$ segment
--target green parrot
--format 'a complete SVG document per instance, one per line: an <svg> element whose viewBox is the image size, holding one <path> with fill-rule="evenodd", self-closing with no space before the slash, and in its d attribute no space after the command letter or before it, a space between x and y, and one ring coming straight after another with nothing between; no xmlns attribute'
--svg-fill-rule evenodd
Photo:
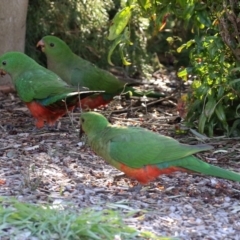
<svg viewBox="0 0 240 240"><path fill-rule="evenodd" d="M36 126L39 128L43 127L45 120L50 125L52 125L62 116L67 113L68 110L72 110L78 103L81 99L100 91L85 91L79 92L78 88L70 86L62 80L54 73L47 69L41 66L35 61L26 55L20 52L8 52L0 56L0 74L2 75L9 74L20 98L26 105L35 119L36 119Z"/></svg>
<svg viewBox="0 0 240 240"><path fill-rule="evenodd" d="M106 160L111 165L123 172L128 176L137 180L142 184L146 184L151 181L152 181L162 174L169 174L176 171L192 171L208 175L222 178L240 182L240 174L211 165L191 155L203 151L210 150L214 147L205 144L199 145L192 145L182 144L173 138L161 135L140 127L134 127L112 126L103 115L95 112L86 112L81 114L80 119L81 128L87 136L88 142L94 152Z"/></svg>
<svg viewBox="0 0 240 240"><path fill-rule="evenodd" d="M125 82L121 81L112 74L104 70L99 68L90 62L85 60L73 53L69 47L65 42L58 38L54 36L45 36L37 43L37 47L40 47L42 51L46 54L47 60L47 65L48 69L49 69L57 74L65 81L69 84L75 86L83 86L89 88L89 90L103 90L103 93L86 98L82 103L82 108L88 108L92 109L108 103L115 97L113 96L119 95L128 91L131 91L133 95L138 96L143 96L144 94L136 91L133 87L127 86ZM151 92L146 96L158 98L164 96L163 94L155 92Z"/></svg>

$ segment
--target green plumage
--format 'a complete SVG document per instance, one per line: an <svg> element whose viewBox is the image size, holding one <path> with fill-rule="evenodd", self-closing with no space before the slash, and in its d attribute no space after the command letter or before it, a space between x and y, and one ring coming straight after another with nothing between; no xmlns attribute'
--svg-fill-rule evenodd
<svg viewBox="0 0 240 240"><path fill-rule="evenodd" d="M20 52L8 52L0 56L0 71L1 75L9 74L11 78L20 99L25 103L32 115L36 120L35 125L39 128L43 127L45 122L46 123L51 126L61 117L65 115L68 111L73 109L77 105L87 97L96 93L96 91L80 91L78 88L70 86L61 79L54 73L47 69L46 69L30 58L26 55Z"/></svg>
<svg viewBox="0 0 240 240"><path fill-rule="evenodd" d="M99 68L90 62L85 60L73 53L66 43L60 39L56 37L52 36L46 36L37 44L42 47L42 51L46 54L47 58L47 64L49 69L56 73L65 81L69 84L76 86L83 86L88 88L91 90L103 90L106 92L102 95L105 100L111 100L114 96L122 93L123 92L131 91L134 95L141 96L144 94L136 91L132 87L126 86L125 82L121 81L112 74L104 70ZM150 97L161 97L164 95L156 92L152 92L147 95Z"/></svg>
<svg viewBox="0 0 240 240"><path fill-rule="evenodd" d="M77 88L70 86L56 75L55 73L41 66L35 61L26 55L20 52L7 52L0 57L0 69L5 72L9 74L21 100L24 102L30 102L36 100L40 102L44 105L49 105L65 98L74 94L76 95L79 94Z"/></svg>
<svg viewBox="0 0 240 240"><path fill-rule="evenodd" d="M128 127L114 126L109 123L105 117L97 113L91 112L81 114L81 127L86 134L90 145L96 153L102 157L108 162L119 169L120 164L123 164L133 169L145 168L147 166L155 166L160 169L166 169L174 166L190 170L208 175L229 179L235 181L240 181L240 174L239 174L208 164L191 155L199 152L213 149L213 147L208 145L190 145L182 144L172 138L158 134L143 128L137 127Z"/></svg>
<svg viewBox="0 0 240 240"><path fill-rule="evenodd" d="M181 159L179 159L170 162L157 164L158 167L162 169L167 167L168 166L175 166L184 168L192 171L201 173L207 175L213 176L240 182L240 174L212 165L209 164L203 161L202 161L194 156L188 156Z"/></svg>

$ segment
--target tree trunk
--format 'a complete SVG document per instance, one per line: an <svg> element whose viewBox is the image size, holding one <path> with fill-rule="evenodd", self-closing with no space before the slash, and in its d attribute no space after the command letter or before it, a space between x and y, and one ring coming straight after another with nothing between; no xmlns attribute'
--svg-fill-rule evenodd
<svg viewBox="0 0 240 240"><path fill-rule="evenodd" d="M1 0L0 15L0 55L8 51L19 51L24 52L25 44L26 21L28 2L28 0ZM11 83L9 75L4 77L0 79L0 85L10 84Z"/></svg>

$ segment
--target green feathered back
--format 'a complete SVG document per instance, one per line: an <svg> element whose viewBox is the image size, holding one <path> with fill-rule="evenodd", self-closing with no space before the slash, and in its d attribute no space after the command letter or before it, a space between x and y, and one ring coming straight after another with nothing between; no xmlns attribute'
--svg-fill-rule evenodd
<svg viewBox="0 0 240 240"><path fill-rule="evenodd" d="M171 161L185 157L201 151L204 151L212 149L212 147L208 145L188 145L182 144L172 138L157 134L146 129L138 127L119 127L109 126L104 129L99 137L104 136L104 141L108 142L108 147L110 156L115 160L131 167L136 168L140 168L146 165L154 165L163 162Z"/></svg>
<svg viewBox="0 0 240 240"><path fill-rule="evenodd" d="M88 119L83 122L83 129L86 133L90 142L94 145L94 150L101 151L102 157L107 159L109 156L114 160L124 164L133 168L140 168L146 165L154 165L162 162L166 162L182 158L198 152L212 149L212 147L208 145L188 145L182 144L172 138L161 135L140 127L129 127L113 126L108 123L103 116L96 113L85 113L81 117ZM94 119L94 124L92 120L92 119Z"/></svg>

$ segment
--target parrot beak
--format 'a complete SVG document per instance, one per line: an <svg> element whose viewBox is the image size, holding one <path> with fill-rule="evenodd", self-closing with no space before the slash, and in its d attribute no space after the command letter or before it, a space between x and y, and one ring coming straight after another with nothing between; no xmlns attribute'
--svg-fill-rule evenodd
<svg viewBox="0 0 240 240"><path fill-rule="evenodd" d="M44 40L40 40L37 44L36 47L41 49L42 52L44 52L45 46L44 42L42 41Z"/></svg>
<svg viewBox="0 0 240 240"><path fill-rule="evenodd" d="M6 74L6 72L4 70L0 69L0 73L1 77L5 76Z"/></svg>

